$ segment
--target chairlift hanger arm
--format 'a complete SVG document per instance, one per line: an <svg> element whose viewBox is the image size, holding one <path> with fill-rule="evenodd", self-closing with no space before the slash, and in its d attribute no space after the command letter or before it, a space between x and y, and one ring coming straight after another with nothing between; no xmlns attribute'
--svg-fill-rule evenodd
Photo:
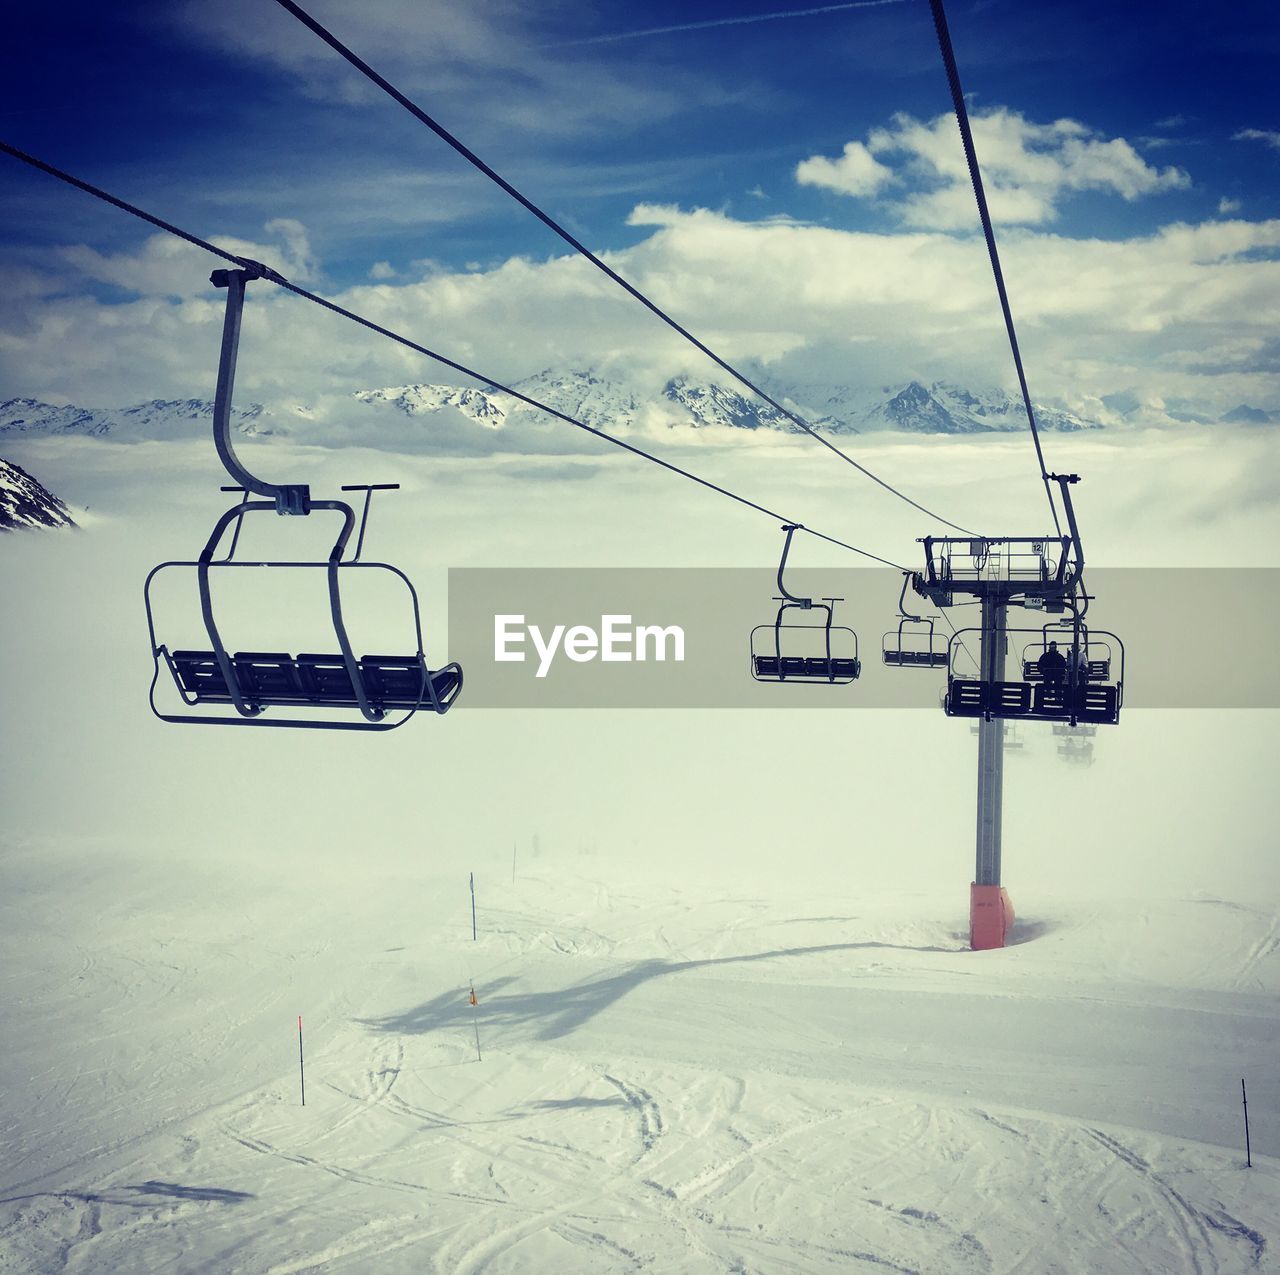
<svg viewBox="0 0 1280 1275"><path fill-rule="evenodd" d="M253 476L236 456L231 440L230 417L246 286L251 279L266 278L279 281L275 273L259 263L246 260L240 269L219 269L212 272L209 280L215 287L227 289L227 301L224 319L213 419L214 442L220 459L235 483L247 492L270 498L278 514L307 515L311 507L309 488L306 484L272 484Z"/></svg>
<svg viewBox="0 0 1280 1275"><path fill-rule="evenodd" d="M908 571L903 571L903 583L899 603L899 610L901 618L919 621L925 617L909 613L905 609L905 600L907 588L919 573Z"/></svg>
<svg viewBox="0 0 1280 1275"><path fill-rule="evenodd" d="M799 607L807 610L813 606L812 598L800 597L788 592L784 582L784 572L793 536L796 531L806 529L798 524L784 524L782 528L786 534L777 575L777 584L780 596L784 603Z"/></svg>
<svg viewBox="0 0 1280 1275"><path fill-rule="evenodd" d="M1068 523L1071 541L1075 549L1077 586L1080 598L1084 601L1084 608L1079 613L1080 617L1087 611L1089 599L1083 584L1083 574L1085 563L1085 556L1070 492L1071 486L1080 481L1079 476L1074 474L1049 474L1049 478L1058 483Z"/></svg>

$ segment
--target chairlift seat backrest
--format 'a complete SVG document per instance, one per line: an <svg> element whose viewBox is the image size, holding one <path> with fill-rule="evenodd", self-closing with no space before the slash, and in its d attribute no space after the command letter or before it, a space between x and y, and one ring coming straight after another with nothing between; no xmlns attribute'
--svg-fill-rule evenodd
<svg viewBox="0 0 1280 1275"><path fill-rule="evenodd" d="M956 679L951 682L946 699L946 709L948 714L958 716L980 716L984 708L983 682Z"/></svg>
<svg viewBox="0 0 1280 1275"><path fill-rule="evenodd" d="M1033 704L1035 712L1050 715L1066 715L1067 711L1069 687L1063 683L1042 683L1033 687Z"/></svg>
<svg viewBox="0 0 1280 1275"><path fill-rule="evenodd" d="M1119 687L1109 685L1084 687L1082 691L1078 714L1078 719L1084 721L1114 722L1118 719L1119 699Z"/></svg>
<svg viewBox="0 0 1280 1275"><path fill-rule="evenodd" d="M298 656L297 663L300 682L313 702L340 705L356 704L357 700L351 679L342 656L306 653Z"/></svg>
<svg viewBox="0 0 1280 1275"><path fill-rule="evenodd" d="M170 658L175 678L181 691L202 701L230 703L231 698L221 668L212 652L180 650L172 653Z"/></svg>
<svg viewBox="0 0 1280 1275"><path fill-rule="evenodd" d="M774 681L791 681L815 683L846 683L857 679L860 674L860 661L853 657L815 657L755 655L753 659L753 672L757 680Z"/></svg>
<svg viewBox="0 0 1280 1275"><path fill-rule="evenodd" d="M232 671L244 699L259 706L350 706L358 703L342 656L307 653L294 658L286 653L237 652L231 659ZM357 662L368 700L384 709L400 709L449 704L461 685L461 676L455 665L431 672L419 656L366 656ZM233 703L215 654L210 651L176 651L168 657L179 689L191 703Z"/></svg>
<svg viewBox="0 0 1280 1275"><path fill-rule="evenodd" d="M433 689L437 701L446 702L460 683L460 675L451 667L436 671L429 671L420 657L366 656L359 663L365 678L366 690L372 700L385 708L407 707L422 702L430 702Z"/></svg>
<svg viewBox="0 0 1280 1275"><path fill-rule="evenodd" d="M1022 714L1031 710L1031 692L1032 688L1021 682L992 682L987 686L986 708L993 713L1005 713Z"/></svg>
<svg viewBox="0 0 1280 1275"><path fill-rule="evenodd" d="M987 713L1001 717L1027 715L1032 709L1032 688L1021 682L997 682L989 683L973 680L952 679L948 689L945 705L948 716L981 716Z"/></svg>
<svg viewBox="0 0 1280 1275"><path fill-rule="evenodd" d="M413 657L367 656L359 663L365 678L366 691L372 701L383 705L403 700L416 701L426 690L427 674L421 661Z"/></svg>
<svg viewBox="0 0 1280 1275"><path fill-rule="evenodd" d="M1086 661L1082 668L1088 681L1106 681L1110 674L1110 659L1098 659ZM1041 682L1045 679L1036 661L1023 660L1023 672L1024 680L1031 682Z"/></svg>
<svg viewBox="0 0 1280 1275"><path fill-rule="evenodd" d="M237 652L232 661L236 678L242 692L247 699L258 703L305 704L309 697L300 683L297 668L291 656L286 653Z"/></svg>
<svg viewBox="0 0 1280 1275"><path fill-rule="evenodd" d="M946 651L900 650L885 647L883 651L883 662L889 666L943 668L948 665L948 657Z"/></svg>

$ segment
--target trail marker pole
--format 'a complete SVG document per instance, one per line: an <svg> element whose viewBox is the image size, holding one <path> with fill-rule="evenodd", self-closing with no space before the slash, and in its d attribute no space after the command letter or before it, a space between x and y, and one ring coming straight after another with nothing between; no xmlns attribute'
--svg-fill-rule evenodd
<svg viewBox="0 0 1280 1275"><path fill-rule="evenodd" d="M301 1105L305 1107L305 1076L303 1046L303 1035L302 1016L298 1015L298 1031L300 1079Z"/></svg>
<svg viewBox="0 0 1280 1275"><path fill-rule="evenodd" d="M469 879L471 902L471 915L473 935L473 941L477 940L476 913L474 877L474 873L469 873Z"/></svg>
<svg viewBox="0 0 1280 1275"><path fill-rule="evenodd" d="M1242 1103L1244 1114L1244 1120L1246 1143L1246 1167L1252 1167L1251 1162L1251 1152L1247 1102L1247 1094L1243 1077L1241 1081L1242 1095Z"/></svg>
<svg viewBox="0 0 1280 1275"><path fill-rule="evenodd" d="M477 1052L477 1061L481 1063L482 1059L479 1033L478 1028L478 1002L473 983L471 983L469 993L469 1002L473 1010L473 1022Z"/></svg>

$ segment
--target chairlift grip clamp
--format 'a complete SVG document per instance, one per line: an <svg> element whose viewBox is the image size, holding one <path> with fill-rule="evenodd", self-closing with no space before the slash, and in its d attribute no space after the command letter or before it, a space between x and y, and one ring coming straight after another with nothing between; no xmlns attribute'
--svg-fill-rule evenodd
<svg viewBox="0 0 1280 1275"><path fill-rule="evenodd" d="M262 263L248 258L235 257L240 273L244 274L245 282L260 279L266 279L271 282L281 285L287 284L287 280L276 271ZM229 287L230 276L233 272L225 267L213 271L210 276L210 283L218 289Z"/></svg>

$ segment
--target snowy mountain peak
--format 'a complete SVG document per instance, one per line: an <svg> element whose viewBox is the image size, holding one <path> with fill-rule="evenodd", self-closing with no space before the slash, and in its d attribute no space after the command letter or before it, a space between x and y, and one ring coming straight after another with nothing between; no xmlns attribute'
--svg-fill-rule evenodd
<svg viewBox="0 0 1280 1275"><path fill-rule="evenodd" d="M997 431L1014 431L1027 428L1025 408L1020 398L999 387L986 388L978 392L951 382L935 382L928 386L914 379L895 393L887 387L883 392L889 397L865 411L861 422L865 428L887 428L905 432L963 434ZM1065 409L1045 404L1033 404L1038 426L1063 432L1102 428L1095 422L1089 421Z"/></svg>
<svg viewBox="0 0 1280 1275"><path fill-rule="evenodd" d="M565 369L547 368L513 384L513 390L589 426L611 432L658 427L794 430L785 413L743 388L685 374L674 375L660 386L592 368ZM952 382L914 380L872 388L830 383L802 386L786 383L762 369L754 373L768 394L811 426L836 435L881 430L926 434L965 434L1026 429L1022 400L999 388L975 389ZM122 440L195 438L210 428L213 405L205 399L157 399L122 408L102 409L47 405L25 397L0 402L0 435L78 435ZM424 424L436 413L453 412L469 424L497 432L521 422L546 422L545 414L507 393L486 387L420 383L356 391L339 408L345 416L348 405L397 412ZM278 405L273 414L254 404L233 411L233 428L246 438L290 433L304 427L308 438L322 443L327 415L302 405ZM1100 426L1061 407L1036 404L1037 421L1044 429L1077 431ZM1254 408L1233 414L1252 422ZM403 433L391 431L403 445Z"/></svg>
<svg viewBox="0 0 1280 1275"><path fill-rule="evenodd" d="M475 422L493 427L501 426L505 421L508 412L496 393L473 388L434 384L419 384L374 390L357 391L353 396L357 401L372 405L385 405L393 407L409 416L428 415L447 407L454 408Z"/></svg>
<svg viewBox="0 0 1280 1275"><path fill-rule="evenodd" d="M0 531L41 527L76 527L66 505L43 486L39 481L16 464L0 459Z"/></svg>

